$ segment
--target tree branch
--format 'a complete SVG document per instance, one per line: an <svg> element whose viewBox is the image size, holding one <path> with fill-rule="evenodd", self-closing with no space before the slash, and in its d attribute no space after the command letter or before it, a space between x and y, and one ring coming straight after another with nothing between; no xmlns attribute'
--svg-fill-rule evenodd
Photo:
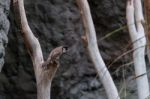
<svg viewBox="0 0 150 99"><path fill-rule="evenodd" d="M109 99L120 99L120 97L119 97L117 89L115 85L107 68L99 52L98 46L97 43L96 33L95 30L92 18L90 11L90 10L87 0L77 0L77 3L80 9L81 17L82 15L83 24L85 31L85 36L83 37L86 37L87 47L88 50L95 67L97 71L101 81L106 91L106 93Z"/></svg>
<svg viewBox="0 0 150 99"><path fill-rule="evenodd" d="M35 76L36 76L37 88L37 95L38 99L50 99L50 89L52 81L53 78L56 72L58 67L59 67L59 59L62 54L66 52L67 48L63 46L58 47L52 50L47 60L44 62L42 51L40 44L38 40L34 35L29 26L28 23L25 12L24 3L24 1L22 0L13 0L14 10L16 17L17 22L20 27L25 43L25 44L30 55L31 56L34 68Z"/></svg>
<svg viewBox="0 0 150 99"><path fill-rule="evenodd" d="M133 47L134 49L138 48L138 49L133 52L133 58L135 70L135 74L137 78L136 79L137 84L138 94L139 99L146 99L149 95L149 87L147 75L146 71L145 54L145 50L146 40L143 26L142 21L144 20L142 11L141 0L128 0L127 3L126 15L128 27L131 38L133 43ZM135 29L135 22L134 24L133 20L136 20L136 26L137 26ZM136 42L133 41L137 40L136 41ZM143 39L138 39L141 38ZM131 25L132 23L132 27ZM141 47L142 45L143 47ZM139 48L140 46L141 48ZM133 10L134 9L136 10ZM146 75L143 75L144 74ZM141 75L143 76L140 76Z"/></svg>

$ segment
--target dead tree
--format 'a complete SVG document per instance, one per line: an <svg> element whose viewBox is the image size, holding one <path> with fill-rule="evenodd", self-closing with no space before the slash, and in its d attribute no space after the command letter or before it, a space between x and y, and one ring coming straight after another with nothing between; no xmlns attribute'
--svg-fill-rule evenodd
<svg viewBox="0 0 150 99"><path fill-rule="evenodd" d="M127 6L126 13L127 23L129 31L130 36L133 43L133 48L137 50L134 50L133 54L133 58L135 71L137 86L138 91L138 95L139 99L146 99L149 95L150 91L149 93L149 85L147 75L146 69L145 56L145 51L146 39L144 31L144 29L143 25L144 19L143 15L142 10L141 0L128 0L127 2Z"/></svg>
<svg viewBox="0 0 150 99"><path fill-rule="evenodd" d="M98 48L96 34L92 18L88 2L86 1L88 0L77 0L77 3L80 9L81 16L83 21L83 24L85 32L84 36L82 38L84 42L84 43L88 50L91 58L97 71L98 75L99 76L102 83L106 91L106 93L108 97L108 99L120 99L120 96L119 95L116 87L108 70L102 58Z"/></svg>
<svg viewBox="0 0 150 99"><path fill-rule="evenodd" d="M30 54L33 64L35 74L36 78L37 88L37 99L50 99L50 90L52 81L54 76L56 72L58 67L59 67L59 59L62 54L63 53L67 50L66 47L62 46L56 48L52 50L47 60L45 61L44 62L42 51L40 44L38 40L34 35L31 30L28 24L28 22L26 16L24 5L24 1L22 0L13 0L14 11L16 16L17 22L19 23L20 27L24 40L26 46L29 54Z"/></svg>

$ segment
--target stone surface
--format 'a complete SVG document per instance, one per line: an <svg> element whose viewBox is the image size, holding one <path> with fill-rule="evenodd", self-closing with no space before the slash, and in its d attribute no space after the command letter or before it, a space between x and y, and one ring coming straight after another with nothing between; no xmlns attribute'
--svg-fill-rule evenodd
<svg viewBox="0 0 150 99"><path fill-rule="evenodd" d="M0 3L0 72L4 64L5 50L6 47L8 42L7 33L8 35L10 25L9 22L8 17L10 5L10 0L1 0ZM0 99L5 99L5 95L3 95L3 91L5 90L5 86L4 88L3 84L7 84L8 82L8 80L4 74L0 74Z"/></svg>
<svg viewBox="0 0 150 99"><path fill-rule="evenodd" d="M69 45L69 52L61 57L61 65L56 75L52 84L52 99L107 99L103 87L98 78L96 71L93 66L89 57L87 51L83 46L81 38L83 34L82 21L81 22L79 11L77 6L75 0L24 0L27 17L31 28L35 35L39 39L43 52L44 58L46 59L52 49L58 46L63 45ZM24 45L23 39L20 32L16 26L16 21L15 23L12 7L11 8L11 12L9 15L11 25L8 37L9 41L6 51L5 64L1 74L0 75L0 99L18 99L36 99L36 83L33 69L31 59ZM128 35L126 28L118 32L107 38L102 40L104 36L121 27L125 26L125 8L126 0L89 0L89 2L97 34L99 48L102 55L107 65L108 65L117 57L127 50L127 46L130 41ZM4 45L0 45L0 64L4 64L1 61L4 54L4 50L3 46L8 42L6 35L8 31L9 23L6 18L9 9L8 0L0 0L0 27L2 23L3 28L0 28L0 36ZM123 57L111 66L111 74L112 74L116 84L120 90L123 86L121 82L123 77L124 72L123 69L115 69L123 64L131 61L130 55ZM133 69L127 67L125 77L133 74ZM3 24L2 22L7 22ZM5 10L1 9L5 8Z"/></svg>
<svg viewBox="0 0 150 99"><path fill-rule="evenodd" d="M10 0L1 0L0 3L0 72L4 63L5 50L6 44L7 46L8 40L7 36L9 29L9 22L7 17L8 17L9 12Z"/></svg>

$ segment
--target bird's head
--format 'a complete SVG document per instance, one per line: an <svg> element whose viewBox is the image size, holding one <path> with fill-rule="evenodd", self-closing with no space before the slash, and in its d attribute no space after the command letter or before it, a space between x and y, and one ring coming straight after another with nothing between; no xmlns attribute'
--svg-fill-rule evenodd
<svg viewBox="0 0 150 99"><path fill-rule="evenodd" d="M62 49L62 53L66 53L68 49L68 46L63 46Z"/></svg>

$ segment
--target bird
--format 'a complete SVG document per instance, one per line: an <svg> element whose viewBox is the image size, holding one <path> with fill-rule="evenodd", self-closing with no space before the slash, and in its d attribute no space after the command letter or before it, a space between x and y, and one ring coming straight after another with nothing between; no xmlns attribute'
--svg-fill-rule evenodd
<svg viewBox="0 0 150 99"><path fill-rule="evenodd" d="M67 52L68 48L67 46L60 46L58 47L57 47L51 51L51 52L47 60L48 62L49 60L51 64L52 63L56 61L58 62L60 58L60 57L62 54Z"/></svg>
<svg viewBox="0 0 150 99"><path fill-rule="evenodd" d="M56 64L59 65L59 61L60 57L62 54L67 52L68 48L67 46L61 46L57 47L53 49L48 57L49 58L45 61L47 62L44 62L42 66L46 68L48 68L48 65L52 64L52 65Z"/></svg>

